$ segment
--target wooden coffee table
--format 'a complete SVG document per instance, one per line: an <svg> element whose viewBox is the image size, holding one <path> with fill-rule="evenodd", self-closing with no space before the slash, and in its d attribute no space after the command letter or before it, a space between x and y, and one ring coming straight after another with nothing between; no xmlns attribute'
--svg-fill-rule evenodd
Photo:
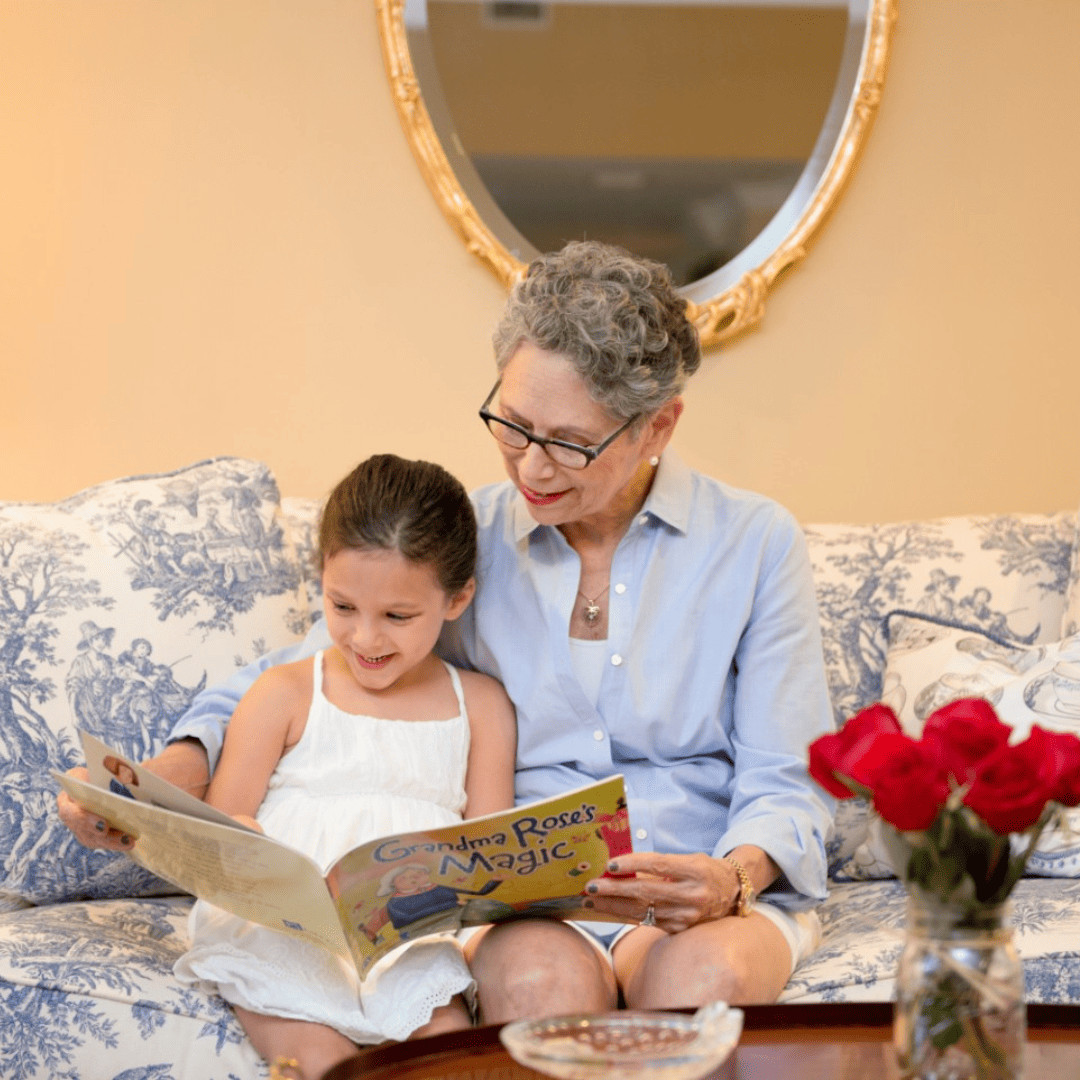
<svg viewBox="0 0 1080 1080"><path fill-rule="evenodd" d="M743 1034L734 1052L714 1075L717 1080L899 1080L891 1044L892 1005L888 1003L757 1006L746 1007ZM515 1063L499 1043L497 1024L462 1032L376 1048L363 1052L327 1073L323 1080L544 1080L541 1074ZM1029 1005L1024 1080L1055 1080L1080 1076L1080 1006Z"/></svg>

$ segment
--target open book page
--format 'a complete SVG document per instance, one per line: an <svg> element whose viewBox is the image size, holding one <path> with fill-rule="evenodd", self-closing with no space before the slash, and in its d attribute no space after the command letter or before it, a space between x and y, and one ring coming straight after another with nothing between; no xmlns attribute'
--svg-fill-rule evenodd
<svg viewBox="0 0 1080 1080"><path fill-rule="evenodd" d="M90 733L80 729L79 734L91 783L142 802L148 803L193 817L254 833L255 831L200 799L171 784L139 764L121 755ZM113 770L119 766L125 780L120 782ZM113 768L108 767L107 762L112 764Z"/></svg>
<svg viewBox="0 0 1080 1080"><path fill-rule="evenodd" d="M380 956L401 943L428 933L533 916L597 920L606 918L582 907L584 884L604 874L609 859L632 850L622 777L618 775L550 799L431 830L377 840L350 851L332 866L326 878L341 920L349 931L354 957L362 976Z"/></svg>
<svg viewBox="0 0 1080 1080"><path fill-rule="evenodd" d="M64 774L52 774L75 801L135 838L128 854L147 869L175 885L245 919L312 942L345 957L352 956L319 867L303 853L248 828L195 818L95 786Z"/></svg>

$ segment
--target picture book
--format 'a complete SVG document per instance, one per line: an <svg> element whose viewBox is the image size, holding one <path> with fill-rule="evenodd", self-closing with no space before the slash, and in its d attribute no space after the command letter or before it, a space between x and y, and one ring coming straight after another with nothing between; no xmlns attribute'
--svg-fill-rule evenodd
<svg viewBox="0 0 1080 1080"><path fill-rule="evenodd" d="M608 859L632 850L622 775L617 775L551 798L446 826L379 838L355 847L324 869L298 850L245 826L124 757L89 734L81 733L90 781L58 773L52 775L75 801L133 838L130 857L166 881L243 918L317 944L352 961L363 979L377 960L402 943L427 934L527 917L611 919L583 907L583 887L590 879L604 875Z"/></svg>

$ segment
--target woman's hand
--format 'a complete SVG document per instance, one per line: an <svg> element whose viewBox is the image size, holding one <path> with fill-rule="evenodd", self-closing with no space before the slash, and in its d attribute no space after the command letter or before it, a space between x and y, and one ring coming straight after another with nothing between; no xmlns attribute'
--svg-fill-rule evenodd
<svg viewBox="0 0 1080 1080"><path fill-rule="evenodd" d="M192 740L184 740L168 745L158 756L143 763L144 768L199 797L203 797L209 776L206 752L200 743ZM74 834L81 844L89 848L128 851L132 845L132 838L111 826L96 814L82 808L62 790L57 797L58 812L61 820ZM130 771L111 758L117 778L130 785L134 778ZM70 770L70 774L80 779L89 780L86 768L77 767Z"/></svg>
<svg viewBox="0 0 1080 1080"><path fill-rule="evenodd" d="M642 920L652 905L655 925L670 933L678 933L698 923L722 918L733 914L741 887L737 873L730 863L706 854L673 855L643 852L618 856L609 865L608 870L621 876L593 879L586 888L587 900L595 911ZM778 876L779 870L761 849L744 847L731 854L746 866L759 892Z"/></svg>

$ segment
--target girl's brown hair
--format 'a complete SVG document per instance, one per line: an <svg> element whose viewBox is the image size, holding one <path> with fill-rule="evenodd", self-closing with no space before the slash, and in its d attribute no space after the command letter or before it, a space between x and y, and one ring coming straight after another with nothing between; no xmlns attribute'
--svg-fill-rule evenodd
<svg viewBox="0 0 1080 1080"><path fill-rule="evenodd" d="M326 559L343 550L388 550L400 552L407 560L430 564L447 596L457 595L475 573L477 553L477 530L474 510L463 485L442 467L429 462L407 460L388 453L367 459L335 486L327 501L320 521L318 557L320 571Z"/></svg>

